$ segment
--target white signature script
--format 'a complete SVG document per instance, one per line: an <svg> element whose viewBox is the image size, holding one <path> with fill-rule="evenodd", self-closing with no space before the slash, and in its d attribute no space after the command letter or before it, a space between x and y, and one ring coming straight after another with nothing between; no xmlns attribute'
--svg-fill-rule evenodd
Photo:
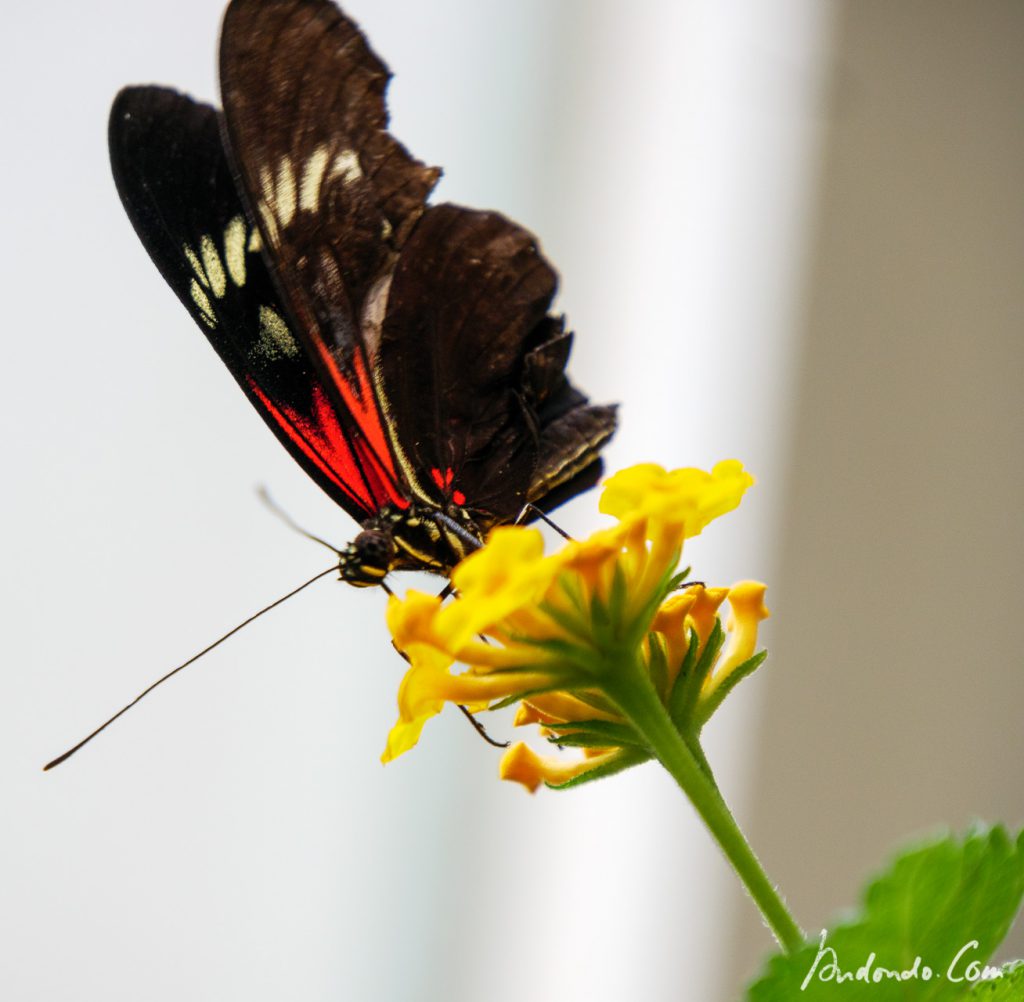
<svg viewBox="0 0 1024 1002"><path fill-rule="evenodd" d="M885 981L905 981L914 980L927 981L944 978L949 981L972 983L981 980L993 980L1002 976L1002 970L982 964L968 955L979 948L979 941L972 940L964 944L955 955L944 972L936 970L924 962L921 956L917 956L909 966L904 968L891 968L877 963L877 955L873 950L857 970L843 969L840 965L836 950L827 944L827 930L822 930L817 954L801 985L801 991L805 990L812 981L843 983L852 982L875 984Z"/></svg>

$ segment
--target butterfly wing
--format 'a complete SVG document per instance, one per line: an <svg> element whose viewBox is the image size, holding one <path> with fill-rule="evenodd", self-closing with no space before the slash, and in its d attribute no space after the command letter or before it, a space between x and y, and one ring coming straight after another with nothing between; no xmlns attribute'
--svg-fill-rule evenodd
<svg viewBox="0 0 1024 1002"><path fill-rule="evenodd" d="M440 172L415 160L388 132L384 94L390 74L354 24L327 0L233 0L226 14L221 43L221 80L228 147L262 233L283 298L307 334L326 384L345 384L354 368L371 370L397 474L411 495L438 504L464 502L482 515L481 525L515 518L526 500L541 501L588 467L615 427L614 408L591 408L563 377L570 339L547 313L557 280L528 232L498 215L450 206L424 207Z"/></svg>
<svg viewBox="0 0 1024 1002"><path fill-rule="evenodd" d="M416 161L388 132L384 94L390 75L356 26L327 0L233 0L226 12L221 36L220 73L227 145L253 216L260 228L283 299L303 330L325 381L342 386L351 381L351 370L368 362L361 329L364 313L373 310L375 288L393 266L397 253L423 211L426 199L441 172Z"/></svg>
<svg viewBox="0 0 1024 1002"><path fill-rule="evenodd" d="M527 352L524 362L524 396L536 410L536 422L539 428L536 460L527 492L527 500L544 511L549 511L597 483L602 471L599 453L615 432L617 425L617 405L594 405L568 381L564 370L572 347L573 335L563 331L560 319L552 335Z"/></svg>
<svg viewBox="0 0 1024 1002"><path fill-rule="evenodd" d="M367 518L388 500L403 501L365 460L366 441L353 438L297 337L260 253L260 235L246 217L222 146L218 112L171 90L154 86L123 89L112 106L109 127L109 147L115 183L129 218L152 259L269 426L292 455L323 489L358 521Z"/></svg>
<svg viewBox="0 0 1024 1002"><path fill-rule="evenodd" d="M427 210L402 249L389 288L377 355L380 382L396 429L399 451L418 469L430 471L435 485L479 514L482 527L516 518L526 501L540 501L588 467L614 430L615 409L589 407L585 397L570 385L563 373L572 340L560 319L547 315L558 281L530 233L496 213L440 204Z"/></svg>

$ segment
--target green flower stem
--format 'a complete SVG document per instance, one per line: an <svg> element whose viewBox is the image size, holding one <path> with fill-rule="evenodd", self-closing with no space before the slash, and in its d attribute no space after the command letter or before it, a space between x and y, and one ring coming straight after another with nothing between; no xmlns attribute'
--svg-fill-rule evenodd
<svg viewBox="0 0 1024 1002"><path fill-rule="evenodd" d="M745 886L775 936L786 952L793 953L805 944L805 937L744 837L713 780L704 771L676 728L646 675L633 666L626 672L617 666L605 676L604 690L647 742L652 752L673 777L690 800Z"/></svg>

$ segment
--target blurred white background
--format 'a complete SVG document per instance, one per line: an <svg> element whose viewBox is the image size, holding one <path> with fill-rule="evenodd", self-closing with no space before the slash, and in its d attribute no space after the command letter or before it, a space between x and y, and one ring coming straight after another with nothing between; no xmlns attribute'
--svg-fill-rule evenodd
<svg viewBox="0 0 1024 1002"><path fill-rule="evenodd" d="M5 192L3 426L3 695L0 701L0 996L13 1002L212 1000L694 999L733 999L771 942L691 810L653 767L562 796L497 783L497 754L448 712L429 726L419 749L384 770L378 763L402 666L384 635L383 595L324 582L252 627L152 696L77 758L45 777L38 769L173 664L326 565L322 553L272 520L252 492L263 481L304 526L344 543L356 530L274 442L151 264L123 215L106 166L106 110L122 84L160 81L212 100L220 2L19 5L7 14L2 84ZM579 335L571 371L595 399L622 401L622 430L608 454L612 468L639 460L702 466L739 456L761 480L737 514L711 528L688 552L701 578L721 583L752 575L769 581L771 661L710 730L710 756L737 814L809 929L846 903L892 841L945 820L960 826L974 814L1021 821L1020 651L1011 630L1021 599L1021 324L1022 8L1014 3L633 2L352 0L348 7L392 69L393 130L418 156L447 170L437 197L502 211L536 231L564 280L559 303ZM597 524L593 496L563 508L558 520L577 535Z"/></svg>

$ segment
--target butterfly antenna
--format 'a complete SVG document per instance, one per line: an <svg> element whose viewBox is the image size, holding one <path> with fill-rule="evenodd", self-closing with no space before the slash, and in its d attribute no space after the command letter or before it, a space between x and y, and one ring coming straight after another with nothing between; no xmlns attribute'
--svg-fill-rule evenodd
<svg viewBox="0 0 1024 1002"><path fill-rule="evenodd" d="M329 549L336 554L340 554L339 548L299 526L289 514L275 502L264 485L260 485L257 489L258 496L268 509L291 529L308 539L317 543Z"/></svg>
<svg viewBox="0 0 1024 1002"><path fill-rule="evenodd" d="M294 596L323 577L338 570L333 566L316 575L299 586L247 618L208 646L151 684L130 702L81 741L43 767L43 771L47 771L63 763L156 688L176 674L199 659L258 618Z"/></svg>

